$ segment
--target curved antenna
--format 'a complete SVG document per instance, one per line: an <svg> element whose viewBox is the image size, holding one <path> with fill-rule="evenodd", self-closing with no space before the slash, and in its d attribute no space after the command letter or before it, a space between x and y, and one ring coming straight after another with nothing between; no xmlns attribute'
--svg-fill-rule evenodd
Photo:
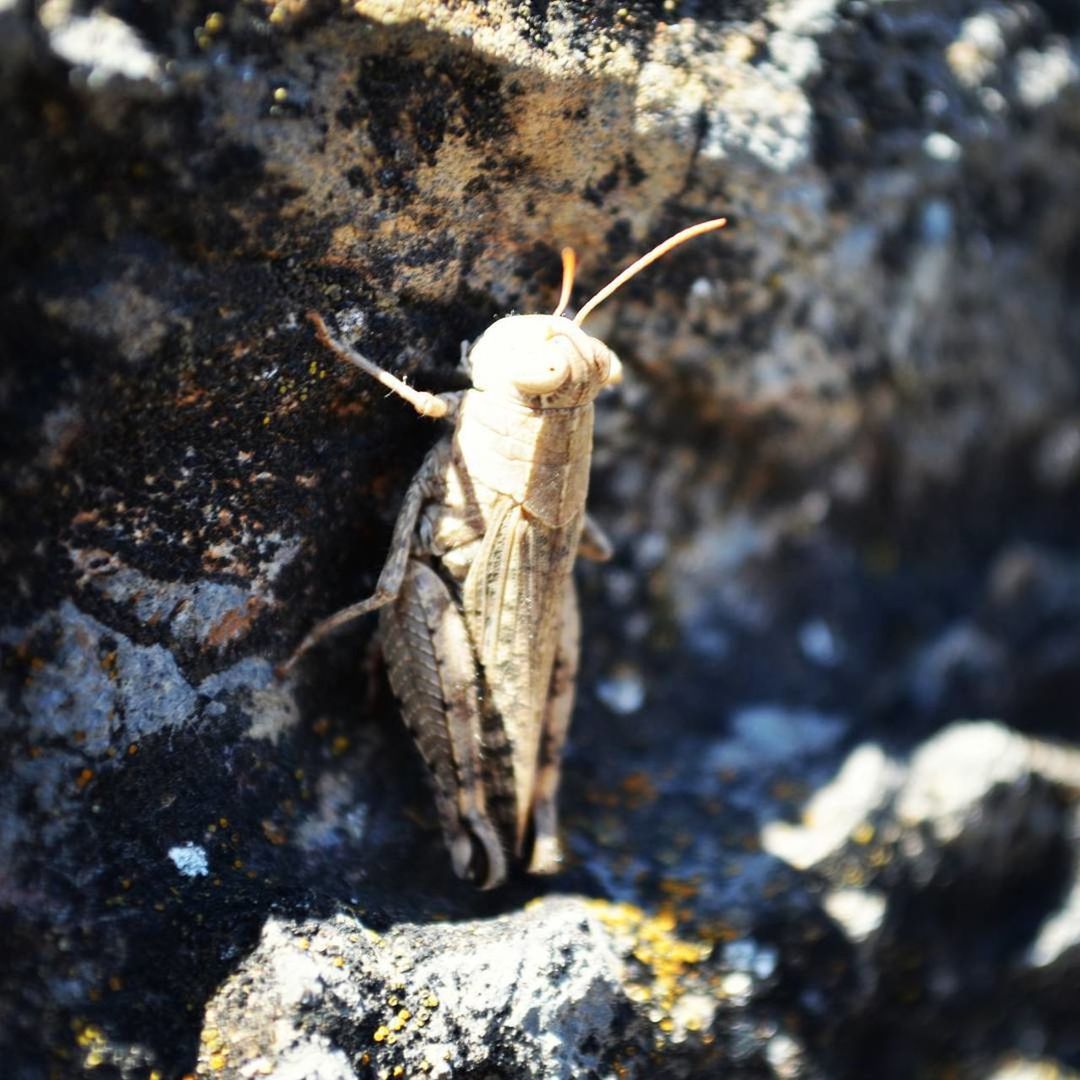
<svg viewBox="0 0 1080 1080"><path fill-rule="evenodd" d="M708 232L723 228L727 223L727 218L718 218L696 224L673 235L634 262L584 304L573 320L579 327L593 310L635 275L668 252L690 239Z"/></svg>
<svg viewBox="0 0 1080 1080"><path fill-rule="evenodd" d="M559 302L552 315L561 316L569 303L574 281L576 266L576 256L574 250L569 247L564 247L561 252L563 267L562 287Z"/></svg>

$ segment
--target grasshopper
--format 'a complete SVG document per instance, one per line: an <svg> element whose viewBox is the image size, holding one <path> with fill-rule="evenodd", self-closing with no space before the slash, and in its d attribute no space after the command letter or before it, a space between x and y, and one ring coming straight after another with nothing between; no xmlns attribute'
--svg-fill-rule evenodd
<svg viewBox="0 0 1080 1080"><path fill-rule="evenodd" d="M583 306L572 320L564 315L573 285L574 253L564 248L562 294L554 314L511 315L494 322L461 359L472 384L465 392L433 394L414 389L334 337L319 314L308 314L323 345L410 403L421 416L452 420L454 430L431 449L406 492L374 594L324 619L308 634L281 670L286 673L308 649L356 618L380 608L379 637L392 688L433 781L436 805L455 873L487 889L505 881L511 859L534 873L553 873L561 864L556 805L561 758L574 701L581 624L572 570L577 556L603 561L611 556L610 544L585 510L593 438L594 398L621 379L621 364L612 350L580 327L593 310L639 271L686 240L725 225L717 218L680 231L629 266Z"/></svg>

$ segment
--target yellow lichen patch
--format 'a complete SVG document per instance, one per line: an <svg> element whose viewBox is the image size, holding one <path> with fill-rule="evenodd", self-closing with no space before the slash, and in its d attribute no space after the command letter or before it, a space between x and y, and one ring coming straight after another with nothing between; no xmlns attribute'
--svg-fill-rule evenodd
<svg viewBox="0 0 1080 1080"><path fill-rule="evenodd" d="M106 1042L104 1034L101 1029L89 1023L76 1022L76 1044L82 1048L102 1047Z"/></svg>
<svg viewBox="0 0 1080 1080"><path fill-rule="evenodd" d="M385 998L387 1013L372 1035L373 1042L388 1047L393 1046L399 1042L406 1043L422 1029L430 1017L430 1009L438 1006L438 1001L428 988L413 990L402 982L395 982L386 987L389 992ZM389 1072L376 1074L390 1076Z"/></svg>
<svg viewBox="0 0 1080 1080"><path fill-rule="evenodd" d="M267 20L275 27L281 29L291 26L301 19L308 11L311 6L309 0L264 0L264 4L267 9Z"/></svg>
<svg viewBox="0 0 1080 1080"><path fill-rule="evenodd" d="M627 947L630 954L642 967L645 978L628 986L628 992L634 1001L654 1003L660 1009L659 1020L665 1019L690 987L688 979L696 967L711 954L713 946L709 941L679 937L677 912L668 904L652 915L632 904L592 900L588 905L604 925Z"/></svg>
<svg viewBox="0 0 1080 1080"><path fill-rule="evenodd" d="M87 1069L95 1069L108 1063L113 1063L112 1049L104 1031L96 1025L82 1020L77 1020L71 1024L75 1032L76 1046L83 1051L82 1060L83 1067ZM95 994L90 994L92 1000ZM98 992L97 999L101 998Z"/></svg>
<svg viewBox="0 0 1080 1080"><path fill-rule="evenodd" d="M851 837L854 842L860 845L867 845L874 839L875 833L874 826L868 822L863 822L852 831Z"/></svg>

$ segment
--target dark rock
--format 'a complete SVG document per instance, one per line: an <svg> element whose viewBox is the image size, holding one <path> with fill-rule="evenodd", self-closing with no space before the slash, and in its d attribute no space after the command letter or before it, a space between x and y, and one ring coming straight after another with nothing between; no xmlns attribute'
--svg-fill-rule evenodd
<svg viewBox="0 0 1080 1080"><path fill-rule="evenodd" d="M1075 707L1080 687L1080 452L1078 448L1080 23L1062 3L853 3L399 4L134 5L0 2L0 454L4 783L0 787L0 1039L6 1076L58 1076L777 1076L1021 1075L1024 1068L1080 1069ZM421 770L379 673L362 660L368 625L322 647L285 683L272 672L317 618L372 590L403 489L436 431L321 350L304 315L319 310L374 359L435 390L460 385L457 355L498 314L553 306L563 243L581 255L580 300L651 243L693 221L725 213L731 226L668 257L589 320L627 363L624 390L600 409L591 507L617 545L612 565L583 567L584 667L564 786L565 874L481 895L452 877Z"/></svg>

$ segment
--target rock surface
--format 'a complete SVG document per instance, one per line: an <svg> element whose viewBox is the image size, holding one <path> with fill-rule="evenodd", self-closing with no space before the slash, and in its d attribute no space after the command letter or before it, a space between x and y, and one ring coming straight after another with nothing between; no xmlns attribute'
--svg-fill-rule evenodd
<svg viewBox="0 0 1080 1080"><path fill-rule="evenodd" d="M0 356L4 783L0 787L0 1039L6 1076L37 1077L748 1076L1017 1076L1080 1071L1076 702L1080 693L1080 306L1080 19L1062 3L635 0L610 3L245 2L222 6L0 0ZM401 493L436 431L320 350L304 314L320 310L370 356L434 390L454 387L460 344L507 310L551 310L564 243L580 253L579 302L649 244L694 221L722 213L730 228L671 255L607 304L588 325L624 358L626 385L600 412L591 505L617 547L612 564L583 567L584 665L562 800L567 872L481 895L452 877L421 770L381 677L362 661L367 624L319 650L285 683L272 670L320 616L372 590Z"/></svg>

